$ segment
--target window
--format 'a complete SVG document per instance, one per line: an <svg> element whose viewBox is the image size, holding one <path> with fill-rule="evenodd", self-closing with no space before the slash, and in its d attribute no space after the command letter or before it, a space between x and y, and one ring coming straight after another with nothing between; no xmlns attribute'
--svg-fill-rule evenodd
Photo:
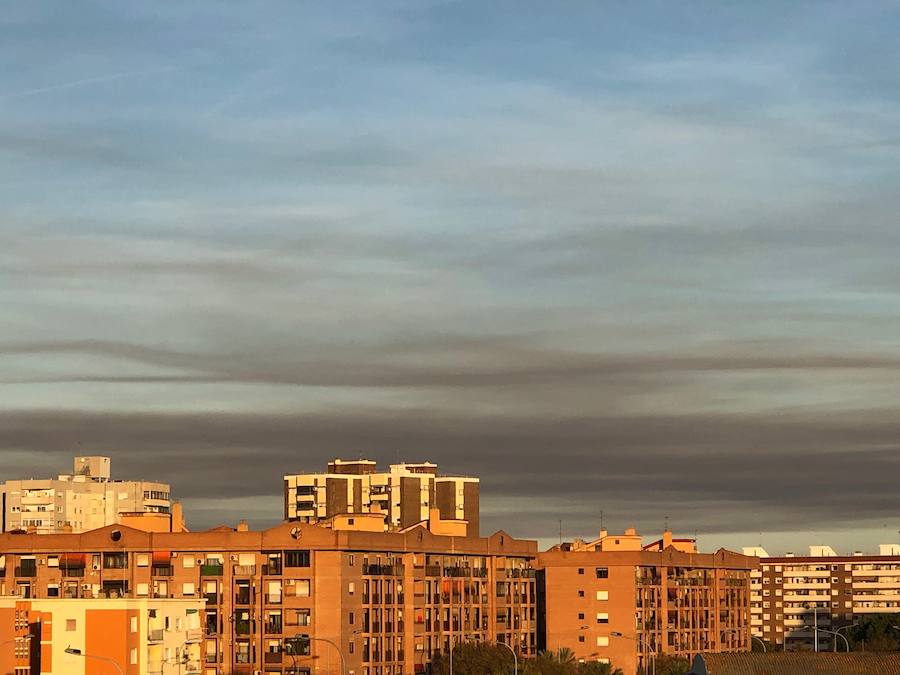
<svg viewBox="0 0 900 675"><path fill-rule="evenodd" d="M136 616L132 616L131 618L130 616L130 632L134 633L137 632L138 628L138 621Z"/></svg>
<svg viewBox="0 0 900 675"><path fill-rule="evenodd" d="M310 567L310 550L293 550L291 551L285 551L284 558L284 567Z"/></svg>
<svg viewBox="0 0 900 675"><path fill-rule="evenodd" d="M596 578L601 579L607 579L609 575L608 568L604 567L599 567L595 569Z"/></svg>
<svg viewBox="0 0 900 675"><path fill-rule="evenodd" d="M138 662L138 652L137 648L131 648L129 656L129 663L132 665L136 665Z"/></svg>
<svg viewBox="0 0 900 675"><path fill-rule="evenodd" d="M577 572L578 572L579 575L583 575L584 573L584 568L578 568Z"/></svg>
<svg viewBox="0 0 900 675"><path fill-rule="evenodd" d="M578 619L580 620L584 620L585 616L584 613L578 613Z"/></svg>
<svg viewBox="0 0 900 675"><path fill-rule="evenodd" d="M137 567L148 567L150 564L150 558L149 554L144 553L142 554L136 554L135 559L136 557L135 563Z"/></svg>
<svg viewBox="0 0 900 675"><path fill-rule="evenodd" d="M183 564L183 568L187 569L195 567L195 558L191 555L186 555L182 557Z"/></svg>
<svg viewBox="0 0 900 675"><path fill-rule="evenodd" d="M67 619L66 622L66 631L75 631L76 629L76 620L74 619Z"/></svg>
<svg viewBox="0 0 900 675"><path fill-rule="evenodd" d="M123 552L119 552L115 553L103 553L103 569L124 569L128 567L128 554Z"/></svg>
<svg viewBox="0 0 900 675"><path fill-rule="evenodd" d="M609 646L609 636L598 636L596 639L596 646L601 647L605 647Z"/></svg>
<svg viewBox="0 0 900 675"><path fill-rule="evenodd" d="M585 636L583 635L579 635L578 638L578 642L582 643L585 642Z"/></svg>
<svg viewBox="0 0 900 675"><path fill-rule="evenodd" d="M609 598L609 592L605 590L601 590L596 592L596 600L601 601L607 601Z"/></svg>
<svg viewBox="0 0 900 675"><path fill-rule="evenodd" d="M195 587L194 583L183 583L182 594L188 596L194 595L195 591Z"/></svg>
<svg viewBox="0 0 900 675"><path fill-rule="evenodd" d="M596 622L599 624L605 624L609 622L609 617L608 613L597 613L596 618Z"/></svg>
<svg viewBox="0 0 900 675"><path fill-rule="evenodd" d="M349 582L348 585L348 594L352 596L355 592L355 583L353 582Z"/></svg>
<svg viewBox="0 0 900 675"><path fill-rule="evenodd" d="M136 586L136 596L147 596L149 593L149 583L138 583Z"/></svg>
<svg viewBox="0 0 900 675"><path fill-rule="evenodd" d="M581 598L585 597L585 591L583 590L578 590L578 597L582 597Z"/></svg>

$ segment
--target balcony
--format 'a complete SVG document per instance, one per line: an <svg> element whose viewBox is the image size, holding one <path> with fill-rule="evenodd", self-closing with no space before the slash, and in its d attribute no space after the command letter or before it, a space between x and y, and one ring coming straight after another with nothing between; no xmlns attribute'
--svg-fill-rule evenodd
<svg viewBox="0 0 900 675"><path fill-rule="evenodd" d="M15 576L24 578L37 577L37 572L36 567L30 566L21 566L15 568Z"/></svg>
<svg viewBox="0 0 900 675"><path fill-rule="evenodd" d="M256 565L233 565L233 574L236 576L255 576L256 572Z"/></svg>
<svg viewBox="0 0 900 675"><path fill-rule="evenodd" d="M200 570L201 576L214 577L223 576L224 566L221 564L202 564Z"/></svg>
<svg viewBox="0 0 900 675"><path fill-rule="evenodd" d="M164 629L149 629L148 632L148 638L147 638L149 642L162 642L164 639Z"/></svg>
<svg viewBox="0 0 900 675"><path fill-rule="evenodd" d="M281 652L264 652L264 664L282 664L283 656Z"/></svg>
<svg viewBox="0 0 900 675"><path fill-rule="evenodd" d="M174 568L171 566L153 566L151 574L154 577L169 577L173 576L174 572Z"/></svg>

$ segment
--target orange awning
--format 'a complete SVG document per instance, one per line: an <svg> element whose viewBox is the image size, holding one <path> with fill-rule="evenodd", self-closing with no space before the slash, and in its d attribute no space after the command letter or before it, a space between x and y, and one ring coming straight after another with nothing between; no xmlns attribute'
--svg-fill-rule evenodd
<svg viewBox="0 0 900 675"><path fill-rule="evenodd" d="M155 566L168 566L171 564L171 560L172 556L170 551L154 551L152 554L152 564Z"/></svg>
<svg viewBox="0 0 900 675"><path fill-rule="evenodd" d="M87 554L83 553L64 553L59 556L59 566L62 568L84 568L86 565Z"/></svg>

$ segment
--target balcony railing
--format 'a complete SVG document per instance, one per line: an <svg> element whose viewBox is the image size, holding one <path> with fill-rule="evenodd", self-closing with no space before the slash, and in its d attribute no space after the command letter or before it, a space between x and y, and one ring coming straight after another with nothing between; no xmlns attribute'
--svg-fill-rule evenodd
<svg viewBox="0 0 900 675"><path fill-rule="evenodd" d="M222 576L223 574L224 568L222 564L202 564L201 567L201 576Z"/></svg>

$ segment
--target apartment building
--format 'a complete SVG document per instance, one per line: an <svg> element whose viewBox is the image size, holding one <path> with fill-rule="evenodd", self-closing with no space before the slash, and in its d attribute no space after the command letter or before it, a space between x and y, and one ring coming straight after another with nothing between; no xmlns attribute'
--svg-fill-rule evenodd
<svg viewBox="0 0 900 675"><path fill-rule="evenodd" d="M66 599L55 597L40 599L26 599L15 597L0 597L0 644L10 645L12 649L0 649L0 672L21 675L116 675L120 670L127 675L197 675L201 672L200 645L202 638L200 618L204 603L201 599Z"/></svg>
<svg viewBox="0 0 900 675"><path fill-rule="evenodd" d="M397 675L423 672L434 656L462 640L503 641L524 657L535 655L537 646L535 569L536 541L517 540L500 531L487 538L466 536L458 521L442 522L435 508L427 522L402 532L360 531L348 516L335 520L331 528L305 523L285 523L264 531L225 527L199 532L151 532L115 525L79 534L0 534L0 593L11 593L23 600L55 598L203 599L201 649L202 675L266 673L338 675L342 658L346 663L345 673L356 675Z"/></svg>
<svg viewBox="0 0 900 675"><path fill-rule="evenodd" d="M761 547L744 547L744 553L760 557L760 568L752 573L751 604L753 635L788 650L808 650L833 648L833 641L837 639L839 648L843 647L843 640L832 632L847 632L842 630L867 614L880 613L900 613L900 544L880 545L878 554L868 554L858 551L850 555L838 555L831 546L820 545L810 546L807 556L796 556L792 553L778 557L771 556Z"/></svg>
<svg viewBox="0 0 900 675"><path fill-rule="evenodd" d="M431 508L437 508L443 520L458 520L467 522L467 533L471 536L479 536L479 479L475 477L439 475L437 465L429 462L392 464L388 471L378 471L375 461L366 459L354 460L336 459L328 464L326 473L291 474L284 477L284 518L288 521L311 523L322 522L341 514L383 513L385 530L400 530L427 521Z"/></svg>
<svg viewBox="0 0 900 675"><path fill-rule="evenodd" d="M640 535L632 528L620 535L601 531L598 539L588 542L580 540L558 546L538 555L538 618L541 649L570 648L578 660L611 663L628 675L651 672L655 656L664 654L690 658L699 652L742 651L750 650L750 573L757 565L756 559L722 549L708 554L698 553L694 539L675 539L669 531L659 540L644 546Z"/></svg>
<svg viewBox="0 0 900 675"><path fill-rule="evenodd" d="M121 514L147 512L170 513L170 489L168 484L149 481L125 481L111 479L111 461L109 457L95 456L80 456L75 458L72 474L60 474L56 478L6 480L0 487L2 502L2 531L24 530L44 534L67 531L81 532L116 523Z"/></svg>

